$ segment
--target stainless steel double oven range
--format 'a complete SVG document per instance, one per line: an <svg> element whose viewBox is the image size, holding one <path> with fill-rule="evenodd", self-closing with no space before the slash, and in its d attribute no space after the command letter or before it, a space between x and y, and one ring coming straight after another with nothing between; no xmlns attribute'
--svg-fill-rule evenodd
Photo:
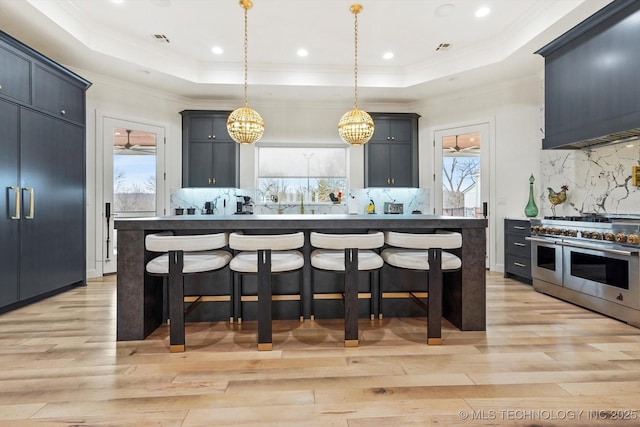
<svg viewBox="0 0 640 427"><path fill-rule="evenodd" d="M531 237L526 238L531 241L531 258L533 285L535 290L555 296L636 326L640 328L640 216L615 216L588 215L572 217L549 217L531 220Z"/></svg>

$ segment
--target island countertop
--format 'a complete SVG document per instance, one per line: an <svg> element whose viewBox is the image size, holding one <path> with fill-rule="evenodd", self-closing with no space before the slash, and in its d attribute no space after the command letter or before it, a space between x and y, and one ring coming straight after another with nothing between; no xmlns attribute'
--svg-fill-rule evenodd
<svg viewBox="0 0 640 427"><path fill-rule="evenodd" d="M461 232L463 245L456 253L462 260L461 270L446 275L442 310L446 319L462 330L486 330L485 268L487 219L455 217L419 214L303 214L259 215L183 215L137 218L116 218L113 225L117 230L117 340L132 340L143 339L162 324L162 286L159 278L145 274L145 265L154 255L145 250L144 242L146 234L167 230L180 234L250 230L255 232L290 231L303 231L307 237L304 251L307 255L310 250L308 234L312 231L339 232L366 232L370 230L390 230L412 232L431 232L439 228ZM303 271L303 294L308 295L311 288L311 267L306 262ZM311 304L305 302L304 317L310 318Z"/></svg>
<svg viewBox="0 0 640 427"><path fill-rule="evenodd" d="M398 228L403 229L417 227L440 228L487 228L487 219L417 214L279 214L240 215L232 214L230 215L177 215L154 217L115 219L114 224L115 229L147 229L151 228L158 230L216 228L222 223L224 228L255 229L275 228L280 229L297 228L302 230L315 228L326 229L340 229L354 227L361 228L369 226L381 226L385 229Z"/></svg>

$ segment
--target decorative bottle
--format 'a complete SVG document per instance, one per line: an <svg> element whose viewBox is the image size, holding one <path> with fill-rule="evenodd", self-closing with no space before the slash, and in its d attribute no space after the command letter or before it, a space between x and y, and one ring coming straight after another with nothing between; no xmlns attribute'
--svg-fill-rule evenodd
<svg viewBox="0 0 640 427"><path fill-rule="evenodd" d="M529 179L530 188L529 189L529 199L524 211L527 217L536 217L538 214L538 208L535 202L534 197L533 186L535 179L533 175Z"/></svg>

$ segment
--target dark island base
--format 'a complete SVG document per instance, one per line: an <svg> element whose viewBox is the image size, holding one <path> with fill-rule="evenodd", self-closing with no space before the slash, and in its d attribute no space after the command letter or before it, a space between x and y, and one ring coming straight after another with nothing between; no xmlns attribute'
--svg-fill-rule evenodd
<svg viewBox="0 0 640 427"><path fill-rule="evenodd" d="M303 252L308 259L311 249L309 242L309 231L340 232L366 232L370 230L392 230L412 232L432 232L439 228L462 232L464 246L455 252L463 261L460 271L445 274L443 294L443 316L461 330L486 330L485 267L485 234L486 220L438 217L426 215L380 215L375 218L368 216L328 215L270 216L257 215L250 218L235 216L188 220L174 217L117 220L118 237L117 340L142 340L161 325L166 316L165 301L162 278L145 274L144 265L156 255L144 250L144 235L164 230L172 230L177 234L188 234L243 230L248 233L280 233L301 230L306 234L306 243ZM307 261L302 271L274 276L274 294L284 294L274 299L273 308L273 319L318 318L344 318L344 306L342 302L343 276L338 273L312 270ZM243 276L243 300L230 301L231 285L235 282L235 294L239 295L239 279L234 281L228 268L209 275L187 278L185 289L187 312L186 321L227 321L231 318L237 319L241 309L243 320L254 320L256 316L256 279L248 275ZM394 269L386 265L380 272L372 273L361 272L360 283L359 316L363 318L376 317L405 317L426 316L426 312L410 298L409 291L419 294L426 292L426 274ZM381 293L377 288L377 275L381 276ZM382 294L381 300L369 296Z"/></svg>

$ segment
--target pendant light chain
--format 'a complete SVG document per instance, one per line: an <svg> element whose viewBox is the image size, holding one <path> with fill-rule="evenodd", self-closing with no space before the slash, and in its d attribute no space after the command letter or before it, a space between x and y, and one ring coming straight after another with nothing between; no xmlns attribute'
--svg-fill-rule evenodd
<svg viewBox="0 0 640 427"><path fill-rule="evenodd" d="M365 111L359 110L358 105L358 13L362 11L362 5L358 4L351 5L350 10L354 15L354 101L354 109L347 112L342 116L338 123L338 132L343 141L353 146L361 146L369 141L373 134L375 127L373 120L369 114Z"/></svg>
<svg viewBox="0 0 640 427"><path fill-rule="evenodd" d="M244 96L245 100L244 104L246 108L248 105L248 93L247 89L248 85L248 8L245 8L244 11Z"/></svg>
<svg viewBox="0 0 640 427"><path fill-rule="evenodd" d="M355 49L354 59L355 57L354 66L354 77L355 83L354 87L355 97L355 101L354 108L358 110L358 14L357 11L354 15L354 29Z"/></svg>
<svg viewBox="0 0 640 427"><path fill-rule="evenodd" d="M248 107L248 9L253 6L252 0L240 0L239 3L244 10L244 106L236 109L229 116L227 120L227 130L231 138L238 143L243 144L252 144L260 140L264 132L264 120L258 112Z"/></svg>

